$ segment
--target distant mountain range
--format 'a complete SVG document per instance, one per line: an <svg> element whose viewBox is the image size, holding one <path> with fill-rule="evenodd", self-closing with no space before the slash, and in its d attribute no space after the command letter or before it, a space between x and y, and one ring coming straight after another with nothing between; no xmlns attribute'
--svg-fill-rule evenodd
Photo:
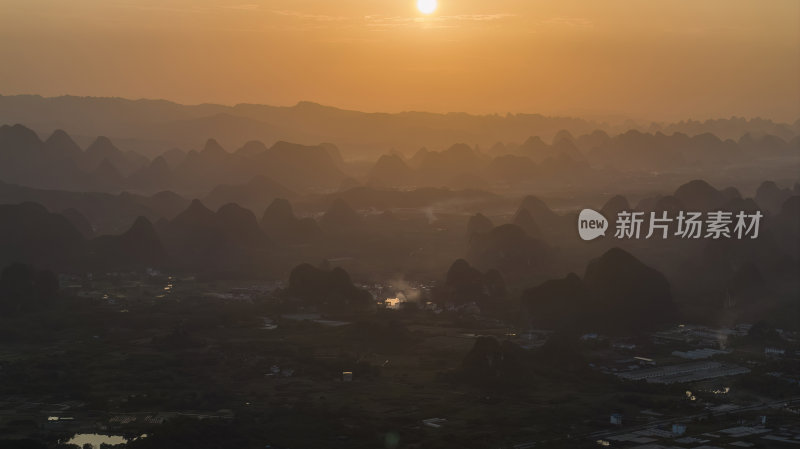
<svg viewBox="0 0 800 449"><path fill-rule="evenodd" d="M49 98L33 95L0 96L0 123L23 123L46 136L58 129L67 129L86 145L98 135L108 136L122 148L154 157L173 148L200 148L208 137L214 137L228 148L237 148L252 140L258 140L270 145L281 140L313 145L322 142L333 142L345 150L349 156L374 158L393 149L406 153L416 151L422 146L438 149L445 148L456 141L488 148L499 142L523 142L531 136L538 136L549 141L562 129L576 135L587 134L600 129L609 134L619 134L633 128L643 132L683 133L689 136L711 132L723 139L737 140L747 133L755 135L771 134L788 141L800 132L800 120L791 124L775 123L769 120L736 118L659 124L637 124L630 122L614 125L567 117L549 117L537 114L473 115L462 113L439 114L422 112L370 113L346 110L305 102L289 107L248 104L229 106L209 104L183 105L163 100L131 100L127 99L65 96Z"/></svg>
<svg viewBox="0 0 800 449"><path fill-rule="evenodd" d="M497 191L520 189L535 191L566 187L593 187L622 182L623 177L635 178L641 174L666 173L728 174L752 165L763 167L764 176L785 180L800 171L800 136L785 140L779 136L746 134L737 141L721 139L711 134L698 135L647 133L632 130L612 137L600 130L576 137L562 129L549 145L537 136L528 137L521 145L499 144L485 151L462 143L451 145L440 151L420 149L409 159L398 153L383 154L374 164L345 162L338 147L332 144L304 145L280 141L268 147L262 141L249 141L233 152L228 151L214 139L207 139L201 150L171 149L152 159L132 151L124 151L108 138L100 136L84 149L62 130L57 130L43 140L31 129L22 125L0 125L0 181L27 187L58 190L117 193L127 191L150 194L168 190L192 197L202 197L214 208L232 201L260 211L276 198L291 198L309 193L332 192L364 184L371 187L409 189L427 187Z"/></svg>
<svg viewBox="0 0 800 449"><path fill-rule="evenodd" d="M193 198L199 198L214 210L232 202L260 213L277 198L330 205L337 197L358 209L424 208L439 203L492 201L496 195L488 192L521 191L541 191L553 186L568 185L594 189L608 182L622 182L660 170L673 170L677 173L709 172L729 167L772 166L787 173L800 168L800 137L787 141L772 135L755 136L748 134L736 141L721 140L709 133L697 136L653 134L631 131L612 137L599 130L576 138L566 131L559 132L550 145L537 137L529 137L522 145L499 145L485 152L460 143L441 151L421 149L408 159L396 153L385 154L371 166L347 164L334 144L310 146L279 142L269 147L258 141L250 141L234 152L227 152L215 139L208 139L201 151L170 150L151 160L134 152L124 152L103 136L83 150L65 131L57 130L44 140L27 127L2 125L0 129L0 203L39 202L54 211L77 210L86 218L96 232L121 232L139 215L153 220L172 217ZM653 199L646 209L693 207L698 200L721 206L726 200L742 196L737 192L710 192L711 187L694 186L700 190L684 196L680 189L673 195ZM771 183L759 189L759 199L765 208L777 212L791 192ZM534 225L524 213L518 215L516 223L534 235L536 225L547 235L549 229L565 229L548 219ZM543 206L534 202L526 209L535 216Z"/></svg>
<svg viewBox="0 0 800 449"><path fill-rule="evenodd" d="M451 265L440 301L462 307L495 308L509 287L524 292L525 309L544 325L572 322L589 331L597 319L627 330L651 328L678 309L706 317L721 309L754 316L779 315L790 302L800 261L800 122L781 124L759 119L730 119L641 126L629 123L619 128L578 119L530 115L482 116L426 113L372 114L302 103L292 107L199 105L185 106L163 101L65 97L0 96L0 265L19 262L64 272L135 271L150 267L209 276L290 277L289 296L326 309L326 293L335 292L334 305L358 308L370 302L344 271L330 268L330 263L345 265L351 274L390 277L402 272L425 279ZM621 211L763 211L762 235L757 239L600 239L586 243L576 237L577 211L585 200L610 219ZM315 286L307 292L300 287L306 280ZM323 261L318 269L306 263ZM650 310L652 319L639 321Z"/></svg>
<svg viewBox="0 0 800 449"><path fill-rule="evenodd" d="M442 302L477 302L482 309L495 307L506 285L530 286L522 297L535 322L547 327L571 323L585 331L603 329L607 325L631 331L648 329L676 312L671 292L679 291L683 309L711 315L722 307L758 316L782 311L781 287L795 281L800 261L800 183L788 189L769 181L762 183L753 199L745 197L735 188L719 189L699 178L679 186L669 194L645 197L634 204L617 194L598 207L610 219L617 211L697 210L764 211L759 239L657 239L630 240L609 238L581 243L575 234L576 211L556 212L542 199L530 195L516 201L516 212L489 218L482 214L442 213L442 218L426 218L426 205L464 202L472 213L482 204L509 210L508 199L483 192L440 189L388 190L365 187L299 199L303 215L296 215L292 201L275 198L261 213L231 202L210 208L200 200L190 200L169 191L151 195L64 192L0 184L0 266L18 262L67 273L135 271L151 268L213 276L284 276L302 261L334 259L370 270L388 261L391 273L418 268L430 258L436 260L423 271L463 258L448 279ZM342 302L361 297L335 272L308 270L320 293L329 288L341 289ZM293 295L317 302L321 296L293 288ZM605 254L586 265L587 255ZM583 277L563 273L578 272L586 267ZM464 291L477 294L467 301Z"/></svg>
<svg viewBox="0 0 800 449"><path fill-rule="evenodd" d="M85 149L81 149L65 132L58 130L45 140L41 140L35 132L22 125L1 125L0 130L0 181L39 188L79 191L116 192L127 190L151 193L166 190L194 193L210 192L217 186L237 184L242 195L252 194L255 188L263 195L288 196L290 189L305 190L335 190L347 176L341 169L343 162L337 148L331 144L310 146L279 142L268 148L259 142L250 142L234 153L229 153L213 139L208 139L201 151L170 151L152 160L132 151L124 152L118 148L106 137L98 137ZM210 195L221 198L232 193L221 186Z"/></svg>

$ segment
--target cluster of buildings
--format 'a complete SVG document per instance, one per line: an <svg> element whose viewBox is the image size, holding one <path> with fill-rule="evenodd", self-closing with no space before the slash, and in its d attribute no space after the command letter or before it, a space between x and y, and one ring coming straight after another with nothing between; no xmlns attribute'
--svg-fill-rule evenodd
<svg viewBox="0 0 800 449"><path fill-rule="evenodd" d="M620 360L609 356L609 363L598 368L625 381L641 381L658 384L692 384L701 390L727 397L728 387L716 391L707 380L743 375L762 367L786 359L787 367L796 366L789 359L797 355L794 350L785 349L798 343L797 335L790 332L778 332L786 343L781 347L774 347L746 339L752 327L746 323L727 329L713 329L702 326L681 325L671 329L654 333L648 344L641 345L614 343L610 345L611 354L625 355ZM649 414L646 410L629 419L619 413L611 414L609 422L616 430L595 432L589 437L601 447L617 447L641 449L710 449L740 447L800 447L800 397L765 402L761 401L737 402L726 399L721 405L718 401L710 401L703 407L686 415L668 417L655 413ZM766 373L776 378L776 382L786 381L800 385L800 376L786 372ZM707 418L716 417L720 428L710 433ZM630 357L632 351L642 352L650 357ZM687 398L691 401L697 400L694 392L686 391ZM768 415L777 418L772 426L768 425ZM742 346L730 344L737 338Z"/></svg>
<svg viewBox="0 0 800 449"><path fill-rule="evenodd" d="M698 361L672 365L651 367L618 373L617 376L623 379L636 381L644 380L650 383L658 383L665 384L693 382L721 377L733 376L750 372L748 368L738 366L733 364L710 361Z"/></svg>
<svg viewBox="0 0 800 449"><path fill-rule="evenodd" d="M629 423L620 412L610 415L610 423L615 429L591 433L588 437L602 447L621 447L633 449L707 449L741 447L800 447L800 397L796 397L747 405L735 405L707 406L705 412L681 417L665 418L660 414L649 411L642 411L640 416L631 418Z"/></svg>
<svg viewBox="0 0 800 449"><path fill-rule="evenodd" d="M730 337L743 337L747 335L752 326L751 324L739 324L731 328L712 329L704 326L694 325L680 325L674 328L663 331L657 332L653 335L655 343L683 343L703 348L727 349Z"/></svg>
<svg viewBox="0 0 800 449"><path fill-rule="evenodd" d="M666 427L655 427L606 435L596 440L599 447L624 447L630 449L715 449L738 448L787 447L800 447L800 421L794 425L781 425L770 427L767 423L766 416L761 415L755 422L724 428L711 432L691 433L690 426L680 423L676 423Z"/></svg>
<svg viewBox="0 0 800 449"><path fill-rule="evenodd" d="M650 343L658 356L648 356L640 355L632 358L629 354L633 351L645 352L645 350L632 343L622 341L611 343L611 349L623 356L598 368L602 371L614 375L626 380L668 384L699 381L749 373L752 367L762 363L753 348L748 348L746 352L734 352L729 343L732 338L742 338L747 336L752 326L748 324L741 324L731 328L713 329L704 326L682 325L652 334ZM763 349L765 358L778 359L791 356L795 353L782 348L767 346ZM583 340L603 338L593 334L583 335ZM792 335L785 333L781 334L790 343L794 341ZM748 367L737 365L745 361ZM668 355L663 352L675 348Z"/></svg>

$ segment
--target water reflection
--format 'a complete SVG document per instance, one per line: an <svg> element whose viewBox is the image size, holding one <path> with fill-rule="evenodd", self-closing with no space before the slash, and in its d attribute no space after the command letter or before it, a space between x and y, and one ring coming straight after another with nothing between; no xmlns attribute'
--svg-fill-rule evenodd
<svg viewBox="0 0 800 449"><path fill-rule="evenodd" d="M76 434L66 444L82 447L87 444L91 445L94 448L100 448L101 444L105 444L113 446L124 444L128 441L124 437L115 435L96 434L92 433L93 434Z"/></svg>

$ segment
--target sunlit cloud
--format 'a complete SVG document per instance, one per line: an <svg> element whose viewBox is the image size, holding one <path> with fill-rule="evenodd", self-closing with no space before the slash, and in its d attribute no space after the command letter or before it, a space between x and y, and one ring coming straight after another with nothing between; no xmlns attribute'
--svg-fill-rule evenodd
<svg viewBox="0 0 800 449"><path fill-rule="evenodd" d="M553 17L542 21L542 24L549 25L568 27L583 28L588 28L593 26L593 22L589 19L577 17Z"/></svg>
<svg viewBox="0 0 800 449"><path fill-rule="evenodd" d="M222 5L221 8L238 10L247 11L254 11L259 10L261 9L260 5L256 4L239 4L235 5Z"/></svg>
<svg viewBox="0 0 800 449"><path fill-rule="evenodd" d="M175 6L153 5L130 3L115 3L110 5L117 8L150 12L159 12L182 13L207 13L213 10L211 8L198 6L183 7Z"/></svg>
<svg viewBox="0 0 800 449"><path fill-rule="evenodd" d="M302 20L318 22L340 22L348 20L350 18L343 16L335 16L320 14L312 14L299 11L289 10L272 10L271 12L278 15L296 18Z"/></svg>
<svg viewBox="0 0 800 449"><path fill-rule="evenodd" d="M491 21L500 20L517 16L516 14L502 13L497 14L469 14L450 16L445 16L441 18L446 19L464 21Z"/></svg>
<svg viewBox="0 0 800 449"><path fill-rule="evenodd" d="M472 14L450 15L423 17L389 16L369 15L364 17L367 26L374 30L386 30L407 27L412 27L423 26L426 28L453 28L460 24L471 22L489 22L501 20L517 16L513 14L501 13L503 14Z"/></svg>

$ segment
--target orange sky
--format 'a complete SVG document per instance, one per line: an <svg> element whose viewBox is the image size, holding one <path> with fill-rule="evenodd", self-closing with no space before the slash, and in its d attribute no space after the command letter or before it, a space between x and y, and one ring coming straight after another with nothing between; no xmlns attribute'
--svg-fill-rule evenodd
<svg viewBox="0 0 800 449"><path fill-rule="evenodd" d="M756 116L795 121L800 113L800 0L439 0L439 10L429 17L420 15L413 0L0 0L0 94L26 93L161 98L184 102L293 104L301 100L366 111L428 110L483 113L528 112L593 116L610 114L652 119L727 117L731 115Z"/></svg>

